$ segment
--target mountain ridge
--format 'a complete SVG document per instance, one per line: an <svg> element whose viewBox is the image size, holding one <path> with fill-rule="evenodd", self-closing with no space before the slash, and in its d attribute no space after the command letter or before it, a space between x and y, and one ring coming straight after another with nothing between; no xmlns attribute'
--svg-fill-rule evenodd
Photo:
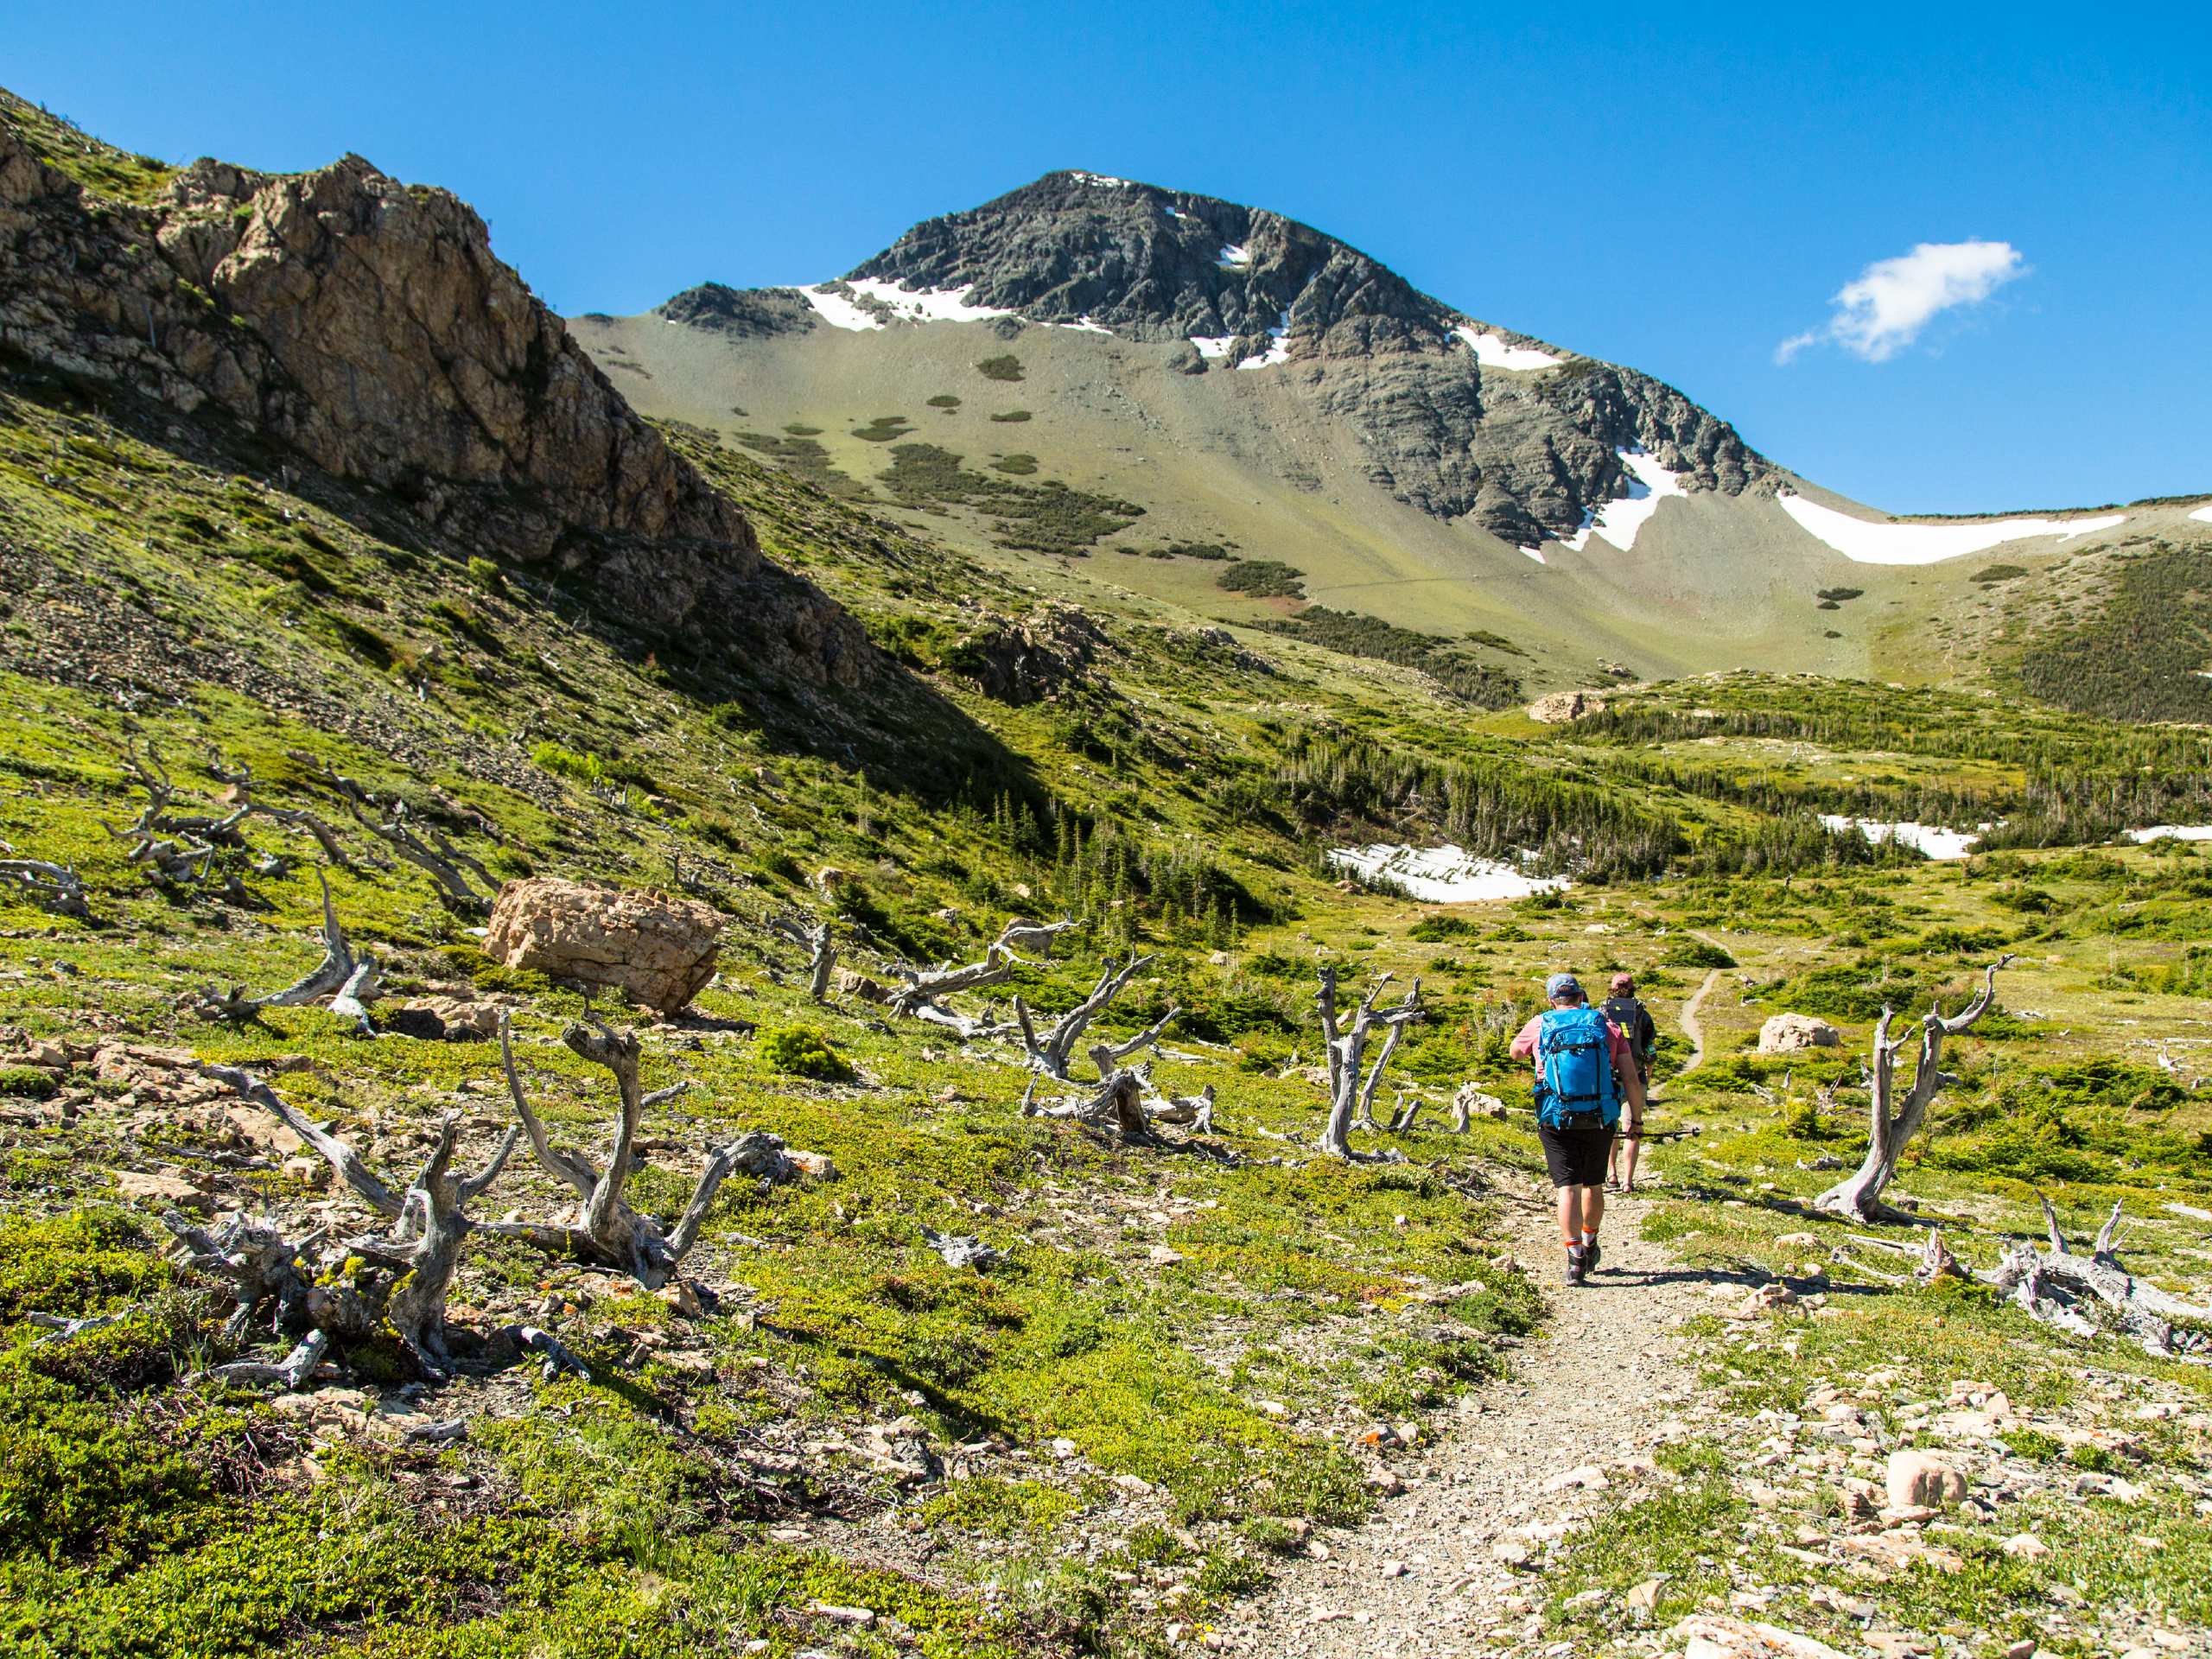
<svg viewBox="0 0 2212 1659"><path fill-rule="evenodd" d="M1000 315L1046 327L1084 329L1173 347L1177 372L1282 367L1325 381L1315 388L1338 417L1355 424L1371 454L1373 480L1397 499L1439 519L1467 519L1516 547L1570 537L1591 523L1606 503L1637 493L1629 453L1649 454L1689 492L1769 489L1780 473L1727 424L1674 388L1631 369L1577 354L1560 356L1535 337L1482 321L1421 292L1375 258L1299 220L1208 196L1071 170L1056 172L972 209L926 219L831 284L793 290L685 290L658 310L672 320L767 334L772 308L785 327L818 327L766 296L795 291L821 314L829 297L857 308L861 321L832 313L833 327L900 317L881 283L909 294L958 296L957 321Z"/></svg>

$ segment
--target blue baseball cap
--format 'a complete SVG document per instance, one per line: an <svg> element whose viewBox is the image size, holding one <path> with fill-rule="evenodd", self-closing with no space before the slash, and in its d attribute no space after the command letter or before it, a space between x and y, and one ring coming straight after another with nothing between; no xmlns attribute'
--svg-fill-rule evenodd
<svg viewBox="0 0 2212 1659"><path fill-rule="evenodd" d="M1560 972L1551 975L1546 982L1546 993L1548 999L1556 1001L1564 998L1572 998L1578 1001L1586 1000L1583 988L1573 973Z"/></svg>

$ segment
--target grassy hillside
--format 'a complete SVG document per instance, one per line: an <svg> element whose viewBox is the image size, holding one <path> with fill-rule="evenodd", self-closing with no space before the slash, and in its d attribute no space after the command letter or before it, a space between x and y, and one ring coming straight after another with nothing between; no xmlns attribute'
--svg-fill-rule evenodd
<svg viewBox="0 0 2212 1659"><path fill-rule="evenodd" d="M1436 638L1534 692L1564 686L1735 668L1873 676L1912 683L2004 681L2027 637L2056 645L2077 614L2116 592L2125 553L2161 537L2183 547L2212 546L2212 528L2187 518L2188 503L2136 503L2123 526L2072 543L2033 537L1929 566L1855 564L1804 534L1770 498L1686 496L1666 504L1625 553L1595 540L1580 554L1553 543L1543 568L1466 522L1446 524L1394 500L1369 478L1371 461L1347 426L1319 412L1294 382L1302 371L1174 372L1171 348L1033 327L1006 340L991 323L936 323L861 334L834 328L742 340L661 319L576 318L575 334L641 410L698 425L1033 584L1084 604L1120 611L1153 600L1230 622L1263 626L1308 603ZM2199 628L2153 613L2152 631L2196 668L2208 665ZM2185 717L2183 702L2138 697L2078 705L2101 715ZM1054 524L1001 516L1009 501L1049 492ZM1230 562L1288 568L1288 580L1240 582ZM1800 480L1794 486L1826 505L1849 505Z"/></svg>

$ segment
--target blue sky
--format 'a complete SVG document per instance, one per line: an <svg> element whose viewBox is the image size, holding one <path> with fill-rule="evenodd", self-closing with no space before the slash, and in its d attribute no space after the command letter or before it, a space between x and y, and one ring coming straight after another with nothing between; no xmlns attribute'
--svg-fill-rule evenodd
<svg viewBox="0 0 2212 1659"><path fill-rule="evenodd" d="M1056 167L1077 166L1270 207L1344 238L1469 314L1660 375L1732 421L1764 452L1847 495L1901 512L2070 505L2212 488L2212 29L2204 7L1872 6L1847 9L1581 4L1567 9L1131 1L1104 7L500 3L189 8L123 0L99 7L11 0L0 81L122 144L174 160L205 153L273 170L306 168L355 149L397 175L456 189L490 220L496 246L558 308L638 311L701 279L748 284L818 280L854 265L921 217L974 205ZM1927 244L1939 251L1889 271L1840 321L1830 299L1870 268Z"/></svg>

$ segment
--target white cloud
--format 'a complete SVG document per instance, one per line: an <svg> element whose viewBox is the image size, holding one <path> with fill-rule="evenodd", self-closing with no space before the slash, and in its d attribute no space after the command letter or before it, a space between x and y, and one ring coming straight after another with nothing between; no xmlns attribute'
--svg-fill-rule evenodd
<svg viewBox="0 0 2212 1659"><path fill-rule="evenodd" d="M1886 361L1913 343L1928 323L1944 310L1981 303L1999 287L2026 273L2022 254L2008 242L1974 240L1946 244L1921 243L1908 254L1874 262L1833 296L1835 312L1825 325L1789 338L1776 348L1777 363L1787 363L1808 346L1829 342L1870 363Z"/></svg>

